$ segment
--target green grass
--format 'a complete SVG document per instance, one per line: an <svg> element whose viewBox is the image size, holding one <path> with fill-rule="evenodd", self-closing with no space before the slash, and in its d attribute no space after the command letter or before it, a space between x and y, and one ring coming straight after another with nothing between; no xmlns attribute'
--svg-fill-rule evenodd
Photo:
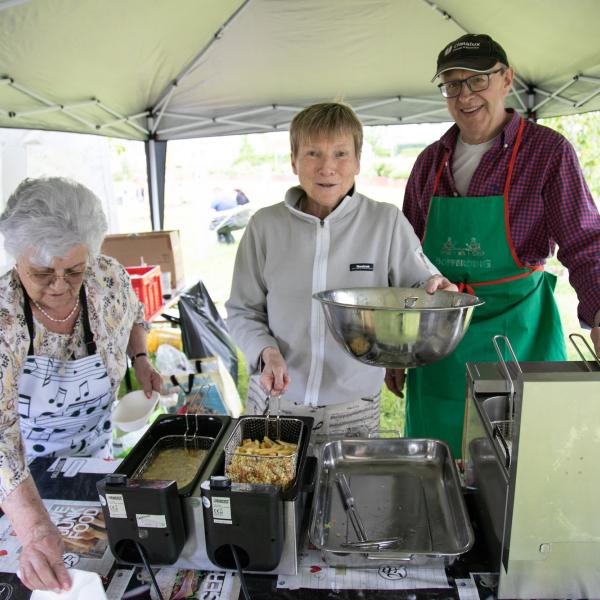
<svg viewBox="0 0 600 600"><path fill-rule="evenodd" d="M404 432L405 410L405 399L396 396L384 386L382 387L381 400L380 430L385 431L390 431L397 432L402 436Z"/></svg>

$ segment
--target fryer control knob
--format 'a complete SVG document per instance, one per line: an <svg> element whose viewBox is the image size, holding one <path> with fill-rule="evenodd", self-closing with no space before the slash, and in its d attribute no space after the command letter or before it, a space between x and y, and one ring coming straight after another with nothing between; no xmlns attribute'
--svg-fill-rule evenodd
<svg viewBox="0 0 600 600"><path fill-rule="evenodd" d="M229 489L231 486L231 481L229 477L225 476L214 475L210 477L210 488L220 490Z"/></svg>
<svg viewBox="0 0 600 600"><path fill-rule="evenodd" d="M127 483L127 479L126 475L117 473L111 474L106 474L106 484L111 485L124 485Z"/></svg>

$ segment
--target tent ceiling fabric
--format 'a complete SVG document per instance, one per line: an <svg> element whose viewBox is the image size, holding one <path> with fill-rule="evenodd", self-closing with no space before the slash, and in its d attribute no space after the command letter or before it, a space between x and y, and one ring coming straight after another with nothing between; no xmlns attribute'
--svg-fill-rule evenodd
<svg viewBox="0 0 600 600"><path fill-rule="evenodd" d="M519 77L508 103L522 111L532 108L537 118L600 110L600 2L596 0L436 0L292 0L17 0L0 0L0 127L34 128L81 132L136 139L173 139L284 130L297 110L314 101L343 100L355 107L365 125L449 121L445 103L430 80L440 48L465 32L488 32L503 45Z"/></svg>

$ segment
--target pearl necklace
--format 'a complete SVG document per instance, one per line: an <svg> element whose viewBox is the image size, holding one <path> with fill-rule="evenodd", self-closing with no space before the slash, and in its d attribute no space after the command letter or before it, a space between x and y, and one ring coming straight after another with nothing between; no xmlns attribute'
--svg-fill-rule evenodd
<svg viewBox="0 0 600 600"><path fill-rule="evenodd" d="M31 300L37 309L48 319L53 322L58 323L63 323L68 321L74 315L80 304L79 297L77 297L76 301L72 309L68 315L64 318L60 319L55 318L49 315L36 301L32 299Z"/></svg>

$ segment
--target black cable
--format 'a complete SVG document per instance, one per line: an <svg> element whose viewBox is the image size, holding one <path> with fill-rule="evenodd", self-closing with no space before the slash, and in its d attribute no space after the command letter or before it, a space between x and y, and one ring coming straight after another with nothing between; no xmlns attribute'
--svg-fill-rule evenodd
<svg viewBox="0 0 600 600"><path fill-rule="evenodd" d="M239 577L242 590L245 600L252 600L249 592L247 587L245 577L243 573L237 552L234 545L230 543L230 546L234 559Z"/></svg>
<svg viewBox="0 0 600 600"><path fill-rule="evenodd" d="M137 548L143 563L146 569L149 573L155 590L157 594L159 600L164 600L158 585L153 571L149 563L145 552L142 546L136 541L133 542Z"/></svg>

